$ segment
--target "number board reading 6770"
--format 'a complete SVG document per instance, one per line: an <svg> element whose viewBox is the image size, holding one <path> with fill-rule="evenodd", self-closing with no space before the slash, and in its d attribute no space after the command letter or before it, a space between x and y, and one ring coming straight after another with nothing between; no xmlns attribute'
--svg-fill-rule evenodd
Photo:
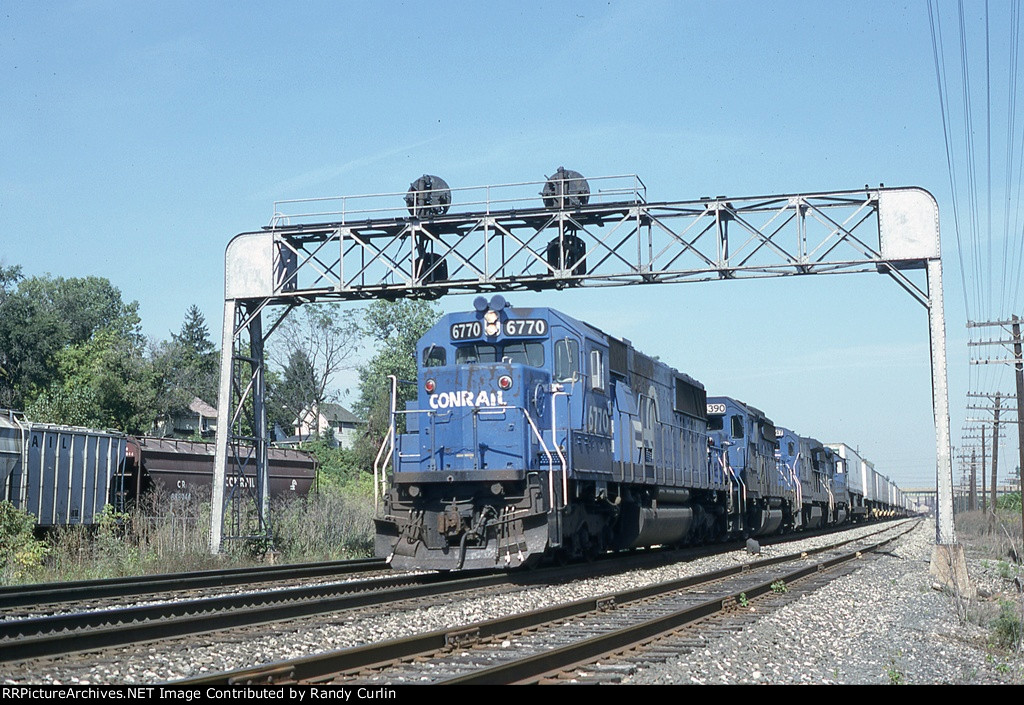
<svg viewBox="0 0 1024 705"><path fill-rule="evenodd" d="M532 337L543 336L547 334L547 321L543 319L509 319L503 325L505 335L511 337ZM455 340L467 340L481 337L483 329L480 321L453 323L450 328L450 339Z"/></svg>

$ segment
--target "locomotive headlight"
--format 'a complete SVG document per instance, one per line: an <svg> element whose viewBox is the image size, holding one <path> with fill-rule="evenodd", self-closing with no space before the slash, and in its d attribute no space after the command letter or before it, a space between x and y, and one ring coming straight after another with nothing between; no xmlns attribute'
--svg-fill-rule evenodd
<svg viewBox="0 0 1024 705"><path fill-rule="evenodd" d="M511 377L507 375L501 375L498 380L498 385L500 389L506 391L511 389L513 382Z"/></svg>
<svg viewBox="0 0 1024 705"><path fill-rule="evenodd" d="M430 394L434 392L436 388L435 380L431 379L427 379L424 385L424 389Z"/></svg>
<svg viewBox="0 0 1024 705"><path fill-rule="evenodd" d="M485 312L483 317L485 325L485 332L487 336L496 336L500 331L499 315L497 311L490 309Z"/></svg>

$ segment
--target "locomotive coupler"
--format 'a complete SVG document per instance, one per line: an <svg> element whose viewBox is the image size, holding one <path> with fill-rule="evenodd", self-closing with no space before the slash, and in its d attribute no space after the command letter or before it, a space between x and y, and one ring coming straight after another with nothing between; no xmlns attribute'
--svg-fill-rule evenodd
<svg viewBox="0 0 1024 705"><path fill-rule="evenodd" d="M463 535L460 541L460 552L456 570L460 570L464 563L467 546L470 539L473 539L477 541L486 540L486 528L490 520L496 517L496 513L494 507L485 504L470 530Z"/></svg>
<svg viewBox="0 0 1024 705"><path fill-rule="evenodd" d="M451 537L458 536L462 531L463 521L457 505L453 502L441 513L437 514L438 531L442 536Z"/></svg>

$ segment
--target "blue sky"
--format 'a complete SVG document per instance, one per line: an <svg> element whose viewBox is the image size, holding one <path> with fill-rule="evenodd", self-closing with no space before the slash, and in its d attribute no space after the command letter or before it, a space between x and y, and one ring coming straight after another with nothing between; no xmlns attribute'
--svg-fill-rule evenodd
<svg viewBox="0 0 1024 705"><path fill-rule="evenodd" d="M234 234L266 225L276 199L400 191L422 173L439 174L454 186L543 179L560 165L591 175L638 173L647 184L649 200L848 189L877 184L922 186L937 196L942 217L953 439L958 443L968 376L964 299L955 248L948 177L926 6L924 2L456 2L33 2L9 0L0 9L0 219L0 264L21 264L27 275L106 276L140 307L146 334L162 339L178 329L189 304L199 304L217 337L222 309L224 247ZM596 324L702 380L711 392L743 398L801 434L852 444L904 487L935 481L926 311L885 276L859 275L511 295L513 304L549 305ZM471 306L465 296L443 300L446 311ZM954 4L939 7L952 28Z"/></svg>

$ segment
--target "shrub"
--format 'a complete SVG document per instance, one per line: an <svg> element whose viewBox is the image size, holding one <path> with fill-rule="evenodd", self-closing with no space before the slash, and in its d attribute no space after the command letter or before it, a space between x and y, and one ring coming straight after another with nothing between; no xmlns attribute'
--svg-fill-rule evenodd
<svg viewBox="0 0 1024 705"><path fill-rule="evenodd" d="M997 498L996 507L1000 510L1015 511L1019 513L1021 508L1021 496L1019 491L1002 495Z"/></svg>
<svg viewBox="0 0 1024 705"><path fill-rule="evenodd" d="M17 509L10 501L1 501L0 506L0 584L12 584L25 581L41 567L42 561L49 549L45 542L37 540L34 535L35 517L27 512Z"/></svg>
<svg viewBox="0 0 1024 705"><path fill-rule="evenodd" d="M1003 600L1000 604L1000 614L994 621L992 627L998 645L1005 648L1016 649L1021 648L1022 623L1020 611L1020 606L1016 602Z"/></svg>

